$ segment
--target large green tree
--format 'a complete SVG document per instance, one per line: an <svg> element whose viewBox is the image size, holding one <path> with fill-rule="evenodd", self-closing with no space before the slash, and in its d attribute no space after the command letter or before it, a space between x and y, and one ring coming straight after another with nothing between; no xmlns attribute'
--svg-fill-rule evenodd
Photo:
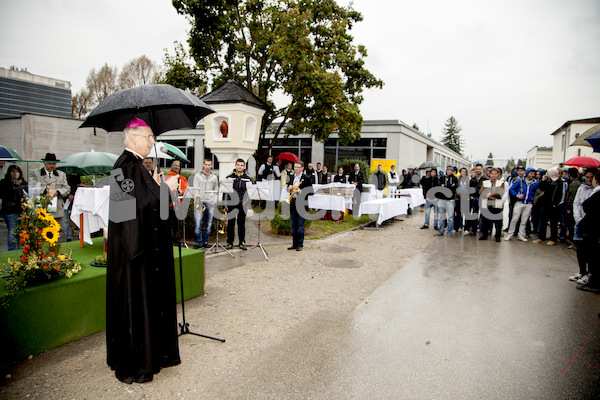
<svg viewBox="0 0 600 400"><path fill-rule="evenodd" d="M263 119L261 140L273 122L278 121L274 130L275 140L281 132L292 135L308 132L320 141L327 140L332 132L338 131L340 143L347 144L359 138L363 121L358 106L363 100L362 93L365 88L383 87L383 83L364 67L364 59L367 55L365 47L353 44L353 38L349 33L354 24L362 20L362 16L351 7L341 7L333 0L173 0L173 4L179 13L187 16L192 26L189 40L190 52L199 70L206 72L206 82L214 88L230 79L235 79L265 102L270 108ZM275 93L286 100L286 104L276 106L273 100ZM259 149L259 159L270 149Z"/></svg>
<svg viewBox="0 0 600 400"><path fill-rule="evenodd" d="M202 74L200 70L195 65L193 61L189 59L189 55L181 43L177 42L175 44L174 54L172 55L165 49L164 65L163 69L159 74L158 83L168 83L178 88L190 90L194 94L200 96L206 92L206 74Z"/></svg>
<svg viewBox="0 0 600 400"><path fill-rule="evenodd" d="M458 124L457 120L452 116L446 120L445 125L443 129L443 135L441 140L442 144L454 151L462 155L462 151L463 141L460 132L462 129Z"/></svg>

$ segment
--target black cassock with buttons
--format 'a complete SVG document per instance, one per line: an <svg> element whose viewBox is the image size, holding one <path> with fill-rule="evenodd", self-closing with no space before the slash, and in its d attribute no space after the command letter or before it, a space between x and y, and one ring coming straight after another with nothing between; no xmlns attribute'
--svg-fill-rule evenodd
<svg viewBox="0 0 600 400"><path fill-rule="evenodd" d="M159 214L160 188L148 173L137 156L126 150L115 163L114 169L121 168L124 179L132 180L123 186L136 201L136 219L118 223L110 221L109 226L107 267L106 318L107 364L120 376L137 382L149 379L162 368L180 363L178 341L174 263L171 231L168 220L161 220ZM122 193L114 193L111 186L111 198ZM119 203L111 201L111 207Z"/></svg>

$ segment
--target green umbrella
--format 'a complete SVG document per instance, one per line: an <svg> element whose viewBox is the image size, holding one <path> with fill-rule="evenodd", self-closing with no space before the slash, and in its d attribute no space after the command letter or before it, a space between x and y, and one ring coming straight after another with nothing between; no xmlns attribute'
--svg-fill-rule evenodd
<svg viewBox="0 0 600 400"><path fill-rule="evenodd" d="M15 161L17 162L22 161L21 157L13 149L6 146L0 145L0 161Z"/></svg>
<svg viewBox="0 0 600 400"><path fill-rule="evenodd" d="M429 161L422 163L419 167L419 169L434 168L439 168L439 164L435 162L431 161Z"/></svg>
<svg viewBox="0 0 600 400"><path fill-rule="evenodd" d="M166 147L166 149L172 152L188 162L189 161L184 153L180 149L173 145L165 142L156 142L151 149L148 155L150 157L162 158L170 160L174 158L162 151L162 147Z"/></svg>
<svg viewBox="0 0 600 400"><path fill-rule="evenodd" d="M83 152L71 154L63 159L63 164L56 167L69 175L77 175L81 176L86 175L103 175L108 173L112 170L115 163L119 156L113 153L99 152L94 152L93 150L89 152Z"/></svg>

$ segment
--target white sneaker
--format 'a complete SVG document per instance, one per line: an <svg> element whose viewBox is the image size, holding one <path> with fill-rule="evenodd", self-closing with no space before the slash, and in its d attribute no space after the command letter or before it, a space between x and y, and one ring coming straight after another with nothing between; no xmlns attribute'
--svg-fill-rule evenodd
<svg viewBox="0 0 600 400"><path fill-rule="evenodd" d="M590 277L589 274L588 274L577 280L577 283L581 285L587 285L589 282Z"/></svg>
<svg viewBox="0 0 600 400"><path fill-rule="evenodd" d="M569 280L572 281L577 281L582 278L582 275L580 273L576 273L578 274L569 277Z"/></svg>
<svg viewBox="0 0 600 400"><path fill-rule="evenodd" d="M529 241L528 240L528 239L522 236L518 236L518 240L525 242Z"/></svg>
<svg viewBox="0 0 600 400"><path fill-rule="evenodd" d="M507 237L506 235L505 241L510 241L512 237L512 235L508 235Z"/></svg>

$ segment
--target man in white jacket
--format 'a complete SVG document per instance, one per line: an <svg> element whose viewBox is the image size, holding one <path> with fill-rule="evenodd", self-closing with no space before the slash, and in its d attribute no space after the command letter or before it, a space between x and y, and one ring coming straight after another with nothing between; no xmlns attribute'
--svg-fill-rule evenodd
<svg viewBox="0 0 600 400"><path fill-rule="evenodd" d="M573 241L576 247L579 267L579 273L569 277L570 281L575 281L580 284L587 284L589 279L588 263L592 260L590 258L594 249L588 249L579 231L578 225L585 215L583 208L583 204L593 193L592 179L597 171L597 168L589 168L586 172L584 181L577 191L573 205L573 212L575 223L575 227Z"/></svg>
<svg viewBox="0 0 600 400"><path fill-rule="evenodd" d="M398 174L396 171L396 166L392 164L390 172L388 172L388 198L392 198L396 197L397 189L400 181L399 178Z"/></svg>

